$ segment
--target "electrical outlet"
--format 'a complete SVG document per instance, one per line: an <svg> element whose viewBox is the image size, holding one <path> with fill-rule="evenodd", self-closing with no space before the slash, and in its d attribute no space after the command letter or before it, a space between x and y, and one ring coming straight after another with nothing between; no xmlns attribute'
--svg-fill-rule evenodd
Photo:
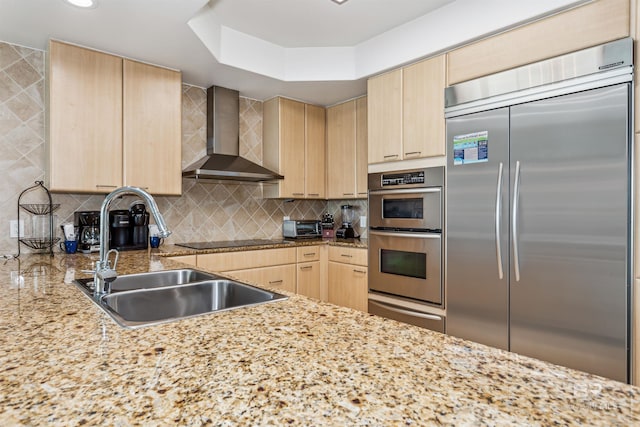
<svg viewBox="0 0 640 427"><path fill-rule="evenodd" d="M366 228L367 226L367 216L360 216L360 227L362 228Z"/></svg>
<svg viewBox="0 0 640 427"><path fill-rule="evenodd" d="M283 220L285 221L290 220L290 217L288 216L283 216Z"/></svg>
<svg viewBox="0 0 640 427"><path fill-rule="evenodd" d="M9 221L10 229L10 238L17 238L18 236L18 231L20 236L24 236L24 220L20 220L20 225L18 230L18 221L16 220L11 220Z"/></svg>

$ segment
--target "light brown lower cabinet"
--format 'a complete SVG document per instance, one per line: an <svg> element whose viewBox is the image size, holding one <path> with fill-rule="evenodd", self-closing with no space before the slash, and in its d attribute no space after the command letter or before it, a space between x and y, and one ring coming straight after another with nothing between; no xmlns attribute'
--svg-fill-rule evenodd
<svg viewBox="0 0 640 427"><path fill-rule="evenodd" d="M231 271L223 271L222 273L233 277L239 280L263 286L270 288L283 290L296 293L296 264L289 264L283 265Z"/></svg>
<svg viewBox="0 0 640 427"><path fill-rule="evenodd" d="M238 280L275 289L279 289L367 312L368 273L367 266L367 249L342 246L319 246L307 246L197 255L197 266L203 268L230 276ZM186 263L188 257L173 257L177 260L184 258Z"/></svg>
<svg viewBox="0 0 640 427"><path fill-rule="evenodd" d="M351 308L362 311L367 312L368 272L368 268L363 266L351 264L345 264L329 261L328 272L328 301L334 304Z"/></svg>
<svg viewBox="0 0 640 427"><path fill-rule="evenodd" d="M321 265L320 261L315 261L311 262L297 263L297 293L306 296L317 299L321 299Z"/></svg>
<svg viewBox="0 0 640 427"><path fill-rule="evenodd" d="M171 260L178 261L195 267L197 264L197 256L195 255L184 255L182 256L176 256L170 257Z"/></svg>

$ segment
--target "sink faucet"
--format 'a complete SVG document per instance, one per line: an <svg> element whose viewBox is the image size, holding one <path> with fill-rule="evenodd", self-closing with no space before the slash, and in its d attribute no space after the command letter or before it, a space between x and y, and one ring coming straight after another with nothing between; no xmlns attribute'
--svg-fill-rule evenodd
<svg viewBox="0 0 640 427"><path fill-rule="evenodd" d="M108 213L111 202L117 197L128 194L134 194L143 198L151 212L158 227L160 237L167 237L172 233L168 229L153 197L147 192L141 188L129 186L125 186L116 189L107 195L102 204L100 214L100 243L99 260L95 263L94 282L94 295L97 296L110 293L111 289L111 284L117 277L116 267L118 258L118 251L114 249L107 250L109 238L109 220ZM108 257L110 253L115 253L115 259L112 267Z"/></svg>

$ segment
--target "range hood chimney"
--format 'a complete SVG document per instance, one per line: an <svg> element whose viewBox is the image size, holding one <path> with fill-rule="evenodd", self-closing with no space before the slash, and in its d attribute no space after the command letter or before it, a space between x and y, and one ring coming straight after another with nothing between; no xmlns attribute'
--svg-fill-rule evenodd
<svg viewBox="0 0 640 427"><path fill-rule="evenodd" d="M183 171L182 176L191 178L202 179L245 181L257 182L283 179L284 177L261 166L239 156L239 91L215 86L207 88L207 156L191 164Z"/></svg>

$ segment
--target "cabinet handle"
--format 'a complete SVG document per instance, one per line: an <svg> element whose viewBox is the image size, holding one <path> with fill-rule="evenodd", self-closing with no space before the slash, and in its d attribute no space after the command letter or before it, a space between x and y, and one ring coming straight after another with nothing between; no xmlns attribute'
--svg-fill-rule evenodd
<svg viewBox="0 0 640 427"><path fill-rule="evenodd" d="M421 151L416 151L412 152L407 152L406 151L405 156L416 155L422 154L421 153Z"/></svg>
<svg viewBox="0 0 640 427"><path fill-rule="evenodd" d="M96 188L117 188L117 186L115 185L106 185L98 184L97 183Z"/></svg>
<svg viewBox="0 0 640 427"><path fill-rule="evenodd" d="M351 258L354 256L347 254L341 254L341 257Z"/></svg>
<svg viewBox="0 0 640 427"><path fill-rule="evenodd" d="M393 155L385 155L384 157L385 159L390 158L398 158L399 156L400 155L395 155L395 154Z"/></svg>
<svg viewBox="0 0 640 427"><path fill-rule="evenodd" d="M353 193L343 193L343 196L352 196L355 194Z"/></svg>
<svg viewBox="0 0 640 427"><path fill-rule="evenodd" d="M367 272L363 270L353 269L354 272L357 273L365 274Z"/></svg>
<svg viewBox="0 0 640 427"><path fill-rule="evenodd" d="M296 192L292 193L294 196L302 196L305 194L303 193L294 193Z"/></svg>
<svg viewBox="0 0 640 427"><path fill-rule="evenodd" d="M319 193L310 193L307 195L312 196L319 196Z"/></svg>
<svg viewBox="0 0 640 427"><path fill-rule="evenodd" d="M304 266L299 268L301 269L299 270L309 270L313 268L313 266Z"/></svg>
<svg viewBox="0 0 640 427"><path fill-rule="evenodd" d="M310 252L312 253L305 253L302 255L307 256L314 256L317 254L314 252Z"/></svg>
<svg viewBox="0 0 640 427"><path fill-rule="evenodd" d="M270 284L274 284L283 283L283 280L281 279L279 280L271 281L267 282Z"/></svg>

